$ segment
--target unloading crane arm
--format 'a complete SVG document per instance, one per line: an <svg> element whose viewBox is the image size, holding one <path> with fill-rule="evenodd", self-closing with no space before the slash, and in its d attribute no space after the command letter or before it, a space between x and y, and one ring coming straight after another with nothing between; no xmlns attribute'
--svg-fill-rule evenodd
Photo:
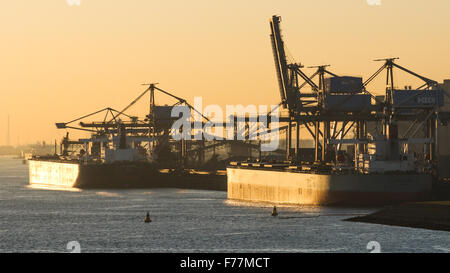
<svg viewBox="0 0 450 273"><path fill-rule="evenodd" d="M435 81L420 75L412 71L397 64L393 62L392 65L397 68L404 71L405 72L410 74L424 81L425 83L422 87L418 88L420 89L426 85L429 87L436 86L438 85L438 82Z"/></svg>
<svg viewBox="0 0 450 273"><path fill-rule="evenodd" d="M103 123L105 123L106 120L109 115L113 117L112 121L113 120L117 121L117 119L119 111L109 107L102 109L94 112L75 119L68 122L63 122L57 123L55 124L58 130L59 129L72 129L91 132L96 133L97 131L91 129L87 129L78 127L71 126L73 123L84 119L88 117L96 115L103 112L105 115ZM131 116L121 113L129 118L133 118ZM82 126L83 122L80 122L81 127L85 127L86 126Z"/></svg>
<svg viewBox="0 0 450 273"><path fill-rule="evenodd" d="M288 107L287 106L287 99L289 90L288 89L288 69L286 57L283 40L281 36L281 32L280 27L281 17L277 16L273 16L270 20L271 36L270 34L274 58L277 76L280 91L281 101L284 108Z"/></svg>

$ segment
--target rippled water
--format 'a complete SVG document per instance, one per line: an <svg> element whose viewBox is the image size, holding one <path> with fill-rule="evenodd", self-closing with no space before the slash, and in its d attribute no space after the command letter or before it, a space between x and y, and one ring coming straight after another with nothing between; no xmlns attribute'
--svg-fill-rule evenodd
<svg viewBox="0 0 450 273"><path fill-rule="evenodd" d="M68 252L67 244L72 241L78 241L82 252L369 252L366 245L371 241L379 242L382 252L450 252L450 232L347 222L341 220L357 215L373 212L375 208L279 207L279 217L270 217L271 207L262 205L250 206L246 203L236 203L227 201L225 192L168 189L154 190L100 190L66 191L46 190L27 187L28 175L27 165L23 165L22 161L8 157L0 157L0 252ZM150 225L142 222L148 210L153 221Z"/></svg>

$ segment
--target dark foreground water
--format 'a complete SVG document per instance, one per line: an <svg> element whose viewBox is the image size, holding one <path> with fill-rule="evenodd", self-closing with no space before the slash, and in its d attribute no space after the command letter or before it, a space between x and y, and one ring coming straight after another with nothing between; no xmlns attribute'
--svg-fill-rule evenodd
<svg viewBox="0 0 450 273"><path fill-rule="evenodd" d="M35 189L28 187L28 170L21 160L0 156L0 252L68 252L67 247L68 243L74 241L78 242L81 252L370 252L367 248L369 242L376 241L381 246L381 252L450 252L450 232L347 222L341 220L357 215L373 212L377 208L279 207L279 217L271 217L271 207L261 205L254 207L244 203L235 203L227 201L225 192L165 189L157 190L85 190L76 192ZM145 213L149 210L153 223L144 224Z"/></svg>

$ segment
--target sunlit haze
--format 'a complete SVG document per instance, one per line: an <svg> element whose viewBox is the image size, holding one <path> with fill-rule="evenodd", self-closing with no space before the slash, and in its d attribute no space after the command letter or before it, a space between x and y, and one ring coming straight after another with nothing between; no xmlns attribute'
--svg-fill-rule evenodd
<svg viewBox="0 0 450 273"><path fill-rule="evenodd" d="M66 0L31 1L27 0L9 0L0 3L0 58L2 62L0 69L1 96L0 107L0 145L6 145L7 116L11 118L11 145L60 139L65 132L56 130L54 122L63 122L108 106L121 110L145 89L144 83L158 82L160 87L190 101L196 96L203 96L203 104L239 104L272 105L280 102L270 40L269 19L272 15L280 15L283 20L281 25L288 50L295 60L307 66L331 64L330 70L338 74L368 77L382 65L373 59L389 57L400 57L398 63L439 82L450 77L450 23L448 19L450 0L382 0L382 6L369 6L366 0L311 0L253 1L185 0L157 1L81 0L80 5L70 6ZM399 85L421 85L419 81L398 73ZM382 78L369 86L368 90L376 94L385 92ZM142 117L149 108L145 101L131 110ZM161 104L171 102L160 95L157 102ZM309 75L315 70L305 69Z"/></svg>

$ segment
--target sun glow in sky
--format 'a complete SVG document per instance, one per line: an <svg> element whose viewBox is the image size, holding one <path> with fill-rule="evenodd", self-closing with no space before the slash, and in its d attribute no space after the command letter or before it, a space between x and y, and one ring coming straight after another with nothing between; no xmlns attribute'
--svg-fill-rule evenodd
<svg viewBox="0 0 450 273"><path fill-rule="evenodd" d="M203 104L239 104L272 105L280 101L269 36L269 18L275 14L282 16L282 30L289 52L296 61L308 65L331 64L330 70L338 74L368 77L382 65L373 59L389 57L401 57L398 63L439 82L450 77L450 0L383 0L381 6L369 6L366 0L245 0L179 0L163 1L141 0L81 0L79 5L69 5L66 0L31 1L27 0L6 0L0 2L0 79L1 87L0 110L0 145L5 145L7 114L11 119L11 141L13 145L45 140L49 142L62 137L66 132L56 130L54 123L69 120L108 106L121 109L143 91L142 83L159 82L160 87L190 101L196 96L203 96ZM381 94L384 89L383 77L368 88L371 92ZM398 86L421 84L398 73ZM132 110L142 116L148 109L144 101ZM161 96L159 103L170 102ZM306 69L309 75L315 71Z"/></svg>

